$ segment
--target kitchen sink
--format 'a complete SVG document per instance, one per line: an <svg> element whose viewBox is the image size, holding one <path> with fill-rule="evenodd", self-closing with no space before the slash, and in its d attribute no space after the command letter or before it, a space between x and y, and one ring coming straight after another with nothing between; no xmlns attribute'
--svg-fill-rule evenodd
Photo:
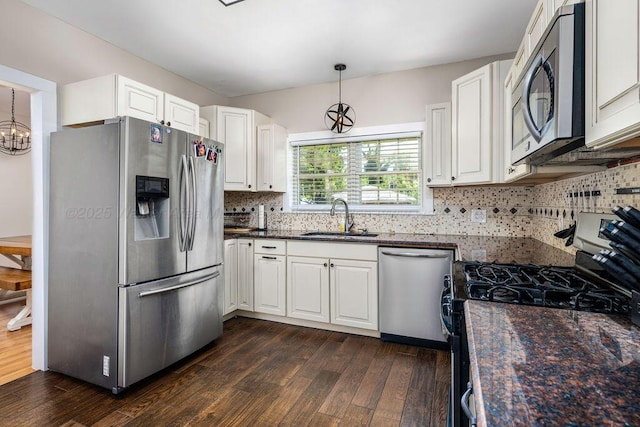
<svg viewBox="0 0 640 427"><path fill-rule="evenodd" d="M311 232L303 233L304 236L313 237L327 237L331 236L336 237L375 237L379 234L369 233L355 233L333 232L323 232L317 231L315 232Z"/></svg>

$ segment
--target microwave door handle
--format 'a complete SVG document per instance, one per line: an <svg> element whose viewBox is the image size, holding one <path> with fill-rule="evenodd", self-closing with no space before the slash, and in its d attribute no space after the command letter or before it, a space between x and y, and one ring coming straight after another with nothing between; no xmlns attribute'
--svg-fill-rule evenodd
<svg viewBox="0 0 640 427"><path fill-rule="evenodd" d="M523 86L523 114L525 123L532 137L538 142L542 139L542 132L536 126L533 120L530 104L530 94L534 76L538 68L542 66L545 61L542 55L538 55L526 73Z"/></svg>
<svg viewBox="0 0 640 427"><path fill-rule="evenodd" d="M539 142L551 124L554 115L555 105L555 78L553 69L548 61L544 59L542 55L538 55L536 59L529 69L525 77L523 93L523 110L525 123L531 134L537 142ZM530 105L530 96L531 87L535 73L541 66L546 73L549 83L549 93L550 97L549 104L549 112L545 122L541 129L538 129L533 121Z"/></svg>

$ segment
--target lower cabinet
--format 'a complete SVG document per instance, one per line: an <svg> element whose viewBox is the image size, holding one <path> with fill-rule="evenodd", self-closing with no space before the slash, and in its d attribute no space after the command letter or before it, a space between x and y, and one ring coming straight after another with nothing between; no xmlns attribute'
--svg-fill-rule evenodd
<svg viewBox="0 0 640 427"><path fill-rule="evenodd" d="M372 330L378 330L378 300L376 247L372 245L336 245L327 243L290 242L288 252L295 254L287 256L287 316L302 319ZM331 254L347 256L357 259L348 259L326 256ZM299 256L297 255L319 255L324 256Z"/></svg>
<svg viewBox="0 0 640 427"><path fill-rule="evenodd" d="M283 241L258 240L255 251L253 268L254 272L254 310L255 312L286 316L286 311L286 243Z"/></svg>
<svg viewBox="0 0 640 427"><path fill-rule="evenodd" d="M329 312L329 260L309 257L300 257L288 256L287 261L287 316L291 317L328 323L330 319Z"/></svg>
<svg viewBox="0 0 640 427"><path fill-rule="evenodd" d="M223 315L229 314L237 309L238 285L238 262L237 239L224 240L224 302Z"/></svg>
<svg viewBox="0 0 640 427"><path fill-rule="evenodd" d="M254 243L252 239L238 239L237 247L238 253L238 275L237 298L237 308L241 310L250 311L254 311Z"/></svg>
<svg viewBox="0 0 640 427"><path fill-rule="evenodd" d="M253 311L254 302L253 297L253 239L229 239L224 241L224 304L223 315L226 315L238 309L249 311Z"/></svg>
<svg viewBox="0 0 640 427"><path fill-rule="evenodd" d="M378 309L377 262L367 261L357 261L337 259L330 259L330 268L331 323L360 328L378 330Z"/></svg>

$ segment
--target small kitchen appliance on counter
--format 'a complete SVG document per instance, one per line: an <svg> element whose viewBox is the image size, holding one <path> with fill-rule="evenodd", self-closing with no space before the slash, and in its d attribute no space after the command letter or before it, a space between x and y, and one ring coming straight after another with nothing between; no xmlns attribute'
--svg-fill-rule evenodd
<svg viewBox="0 0 640 427"><path fill-rule="evenodd" d="M441 298L441 318L444 330L448 333L452 351L452 384L449 411L449 426L468 426L468 420L461 408L462 395L468 383L469 365L463 303L467 299L593 312L624 316L632 319L637 318L638 304L634 299L640 300L639 289L634 289L631 278L635 278L635 284L640 282L640 263L635 263L634 256L640 256L640 252L634 252L631 248L640 247L640 232L628 231L632 228L619 223L625 212L630 212L628 220L636 215L637 210L628 207L620 215L620 209L614 209L618 216L612 214L582 213L578 214L574 245L578 249L574 267L541 266L532 264L512 264L473 262L459 262L455 264L453 277L446 277ZM618 251L615 256L610 254L614 249Z"/></svg>
<svg viewBox="0 0 640 427"><path fill-rule="evenodd" d="M48 340L48 368L109 389L115 394L134 383L172 364L222 335L223 249L223 179L222 144L158 124L123 116L103 124L53 133L51 139Z"/></svg>

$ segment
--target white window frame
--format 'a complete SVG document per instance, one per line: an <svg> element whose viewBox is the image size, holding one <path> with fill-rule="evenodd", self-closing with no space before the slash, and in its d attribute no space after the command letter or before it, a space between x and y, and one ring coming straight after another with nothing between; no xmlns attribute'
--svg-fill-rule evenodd
<svg viewBox="0 0 640 427"><path fill-rule="evenodd" d="M283 201L283 211L289 213L315 213L327 212L326 206L318 206L310 205L303 208L292 209L291 198L293 191L293 168L291 151L293 146L312 145L362 141L380 139L390 139L402 137L421 132L422 169L421 173L422 191L422 203L418 206L406 206L398 205L382 206L378 205L374 206L359 205L349 209L354 212L385 214L395 214L399 213L429 215L434 214L433 203L433 190L426 186L426 171L427 153L424 134L425 130L425 122L414 122L408 123L367 127L353 128L345 135L339 135L327 130L323 131L288 134L288 156L289 162L287 166L288 182L287 192Z"/></svg>

